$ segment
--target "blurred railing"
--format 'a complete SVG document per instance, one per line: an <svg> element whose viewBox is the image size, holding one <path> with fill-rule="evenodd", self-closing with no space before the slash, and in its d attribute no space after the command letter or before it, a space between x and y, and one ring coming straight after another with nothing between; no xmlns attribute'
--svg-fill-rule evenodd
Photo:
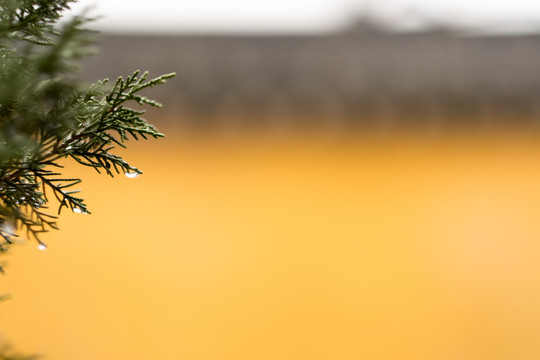
<svg viewBox="0 0 540 360"><path fill-rule="evenodd" d="M457 36L447 31L435 30L423 33L395 34L360 26L351 31L321 36L189 36L167 37L137 36L104 36L100 54L88 60L85 76L91 80L125 74L136 68L147 69L154 75L175 70L178 76L166 86L154 89L149 95L164 102L168 120L192 126L211 126L231 120L245 126L256 126L278 120L303 125L331 122L347 127L384 124L394 126L437 124L444 126L490 124L536 125L540 119L540 35L485 37Z"/></svg>

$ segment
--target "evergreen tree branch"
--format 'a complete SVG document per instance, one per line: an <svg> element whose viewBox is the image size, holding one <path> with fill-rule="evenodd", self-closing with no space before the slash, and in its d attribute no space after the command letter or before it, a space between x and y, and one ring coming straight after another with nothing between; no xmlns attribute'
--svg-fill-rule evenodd
<svg viewBox="0 0 540 360"><path fill-rule="evenodd" d="M91 52L96 38L84 27L89 20L84 17L75 17L58 28L57 22L72 1L66 0L5 0L0 3L0 252L6 252L21 234L43 246L40 235L52 229L57 229L57 217L64 207L76 212L90 213L84 200L74 188L82 181L78 178L63 177L61 161L71 158L76 163L94 168L97 172L109 175L142 172L113 152L118 147L126 147L126 141L162 137L161 133L142 118L144 111L127 107L131 103L140 106L161 107L160 103L141 95L141 91L166 82L174 73L163 75L150 79L147 72L136 71L127 77L119 77L111 87L107 79L91 85L84 84L76 76L80 59ZM57 202L57 214L48 214L50 200Z"/></svg>

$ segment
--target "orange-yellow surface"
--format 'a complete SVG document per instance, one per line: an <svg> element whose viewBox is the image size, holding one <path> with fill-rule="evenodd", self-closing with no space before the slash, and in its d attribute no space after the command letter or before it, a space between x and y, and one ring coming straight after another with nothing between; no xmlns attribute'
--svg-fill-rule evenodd
<svg viewBox="0 0 540 360"><path fill-rule="evenodd" d="M165 139L134 145L125 157L146 172L137 179L109 178L84 170L82 188L93 215L66 214L60 219L61 231L45 235L48 249L40 252L33 243L14 249L8 260L7 276L0 278L0 292L11 292L12 299L0 304L0 332L3 339L25 354L40 353L52 360L163 359L215 360L296 359L540 359L540 140L521 135L421 137L417 136L361 137L337 141L313 137L279 141L242 137L235 140L189 139L172 135Z"/></svg>

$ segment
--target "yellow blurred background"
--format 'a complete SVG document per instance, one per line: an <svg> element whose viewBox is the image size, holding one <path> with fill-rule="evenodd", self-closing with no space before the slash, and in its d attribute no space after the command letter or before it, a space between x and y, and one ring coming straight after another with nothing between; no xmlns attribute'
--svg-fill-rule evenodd
<svg viewBox="0 0 540 360"><path fill-rule="evenodd" d="M47 359L295 359L532 359L540 357L540 290L539 283L540 147L537 137L520 132L430 135L420 133L353 136L339 140L316 134L283 138L267 136L211 137L188 137L172 130L164 140L133 144L125 157L145 172L138 179L108 178L84 170L82 189L93 215L65 214L61 220L61 231L46 235L47 251L40 251L32 244L16 248L8 258L9 267L0 289L13 297L0 305L2 339L26 354L45 354ZM68 173L81 170L69 166Z"/></svg>
<svg viewBox="0 0 540 360"><path fill-rule="evenodd" d="M0 351L5 343L24 354L42 354L50 360L182 359L197 360L345 360L360 359L377 360L525 360L540 359L540 140L539 135L540 113L540 7L536 2L494 1L365 0L183 1L130 2L107 0L96 13L110 19L96 22L104 32L99 55L85 60L83 76L89 81L129 74L138 67L153 76L174 71L178 77L146 94L164 103L165 109L147 115L167 135L164 139L133 143L122 155L145 173L134 180L121 176L112 179L66 162L66 175L84 178L81 188L92 215L62 213L59 231L42 236L49 249L40 252L34 243L18 246L1 260L9 263L0 283L0 294L9 293L12 298L0 304ZM81 0L83 8L94 1Z"/></svg>

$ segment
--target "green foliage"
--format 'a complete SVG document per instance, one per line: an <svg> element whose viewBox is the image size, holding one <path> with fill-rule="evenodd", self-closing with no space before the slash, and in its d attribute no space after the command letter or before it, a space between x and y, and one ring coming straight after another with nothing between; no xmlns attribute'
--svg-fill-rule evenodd
<svg viewBox="0 0 540 360"><path fill-rule="evenodd" d="M0 360L37 360L41 358L41 356L34 355L32 356L23 355L10 351L9 347L5 347L1 349L0 350Z"/></svg>
<svg viewBox="0 0 540 360"><path fill-rule="evenodd" d="M175 74L168 74L149 80L147 73L136 72L125 78L118 78L113 86L108 86L107 80L88 86L77 78L78 60L93 51L94 37L84 26L89 20L84 17L75 17L60 27L57 22L71 1L61 0L1 0L0 5L0 252L6 252L16 237L22 234L44 246L39 237L41 233L57 228L57 217L64 207L77 212L90 213L84 201L73 188L82 179L62 177L60 160L70 158L81 164L112 176L116 173L142 173L112 152L117 146L124 147L127 139L156 138L164 136L142 118L144 111L125 107L128 102L157 107L161 104L140 95L141 90L163 83ZM48 206L54 197L60 203L57 211L50 212Z"/></svg>

